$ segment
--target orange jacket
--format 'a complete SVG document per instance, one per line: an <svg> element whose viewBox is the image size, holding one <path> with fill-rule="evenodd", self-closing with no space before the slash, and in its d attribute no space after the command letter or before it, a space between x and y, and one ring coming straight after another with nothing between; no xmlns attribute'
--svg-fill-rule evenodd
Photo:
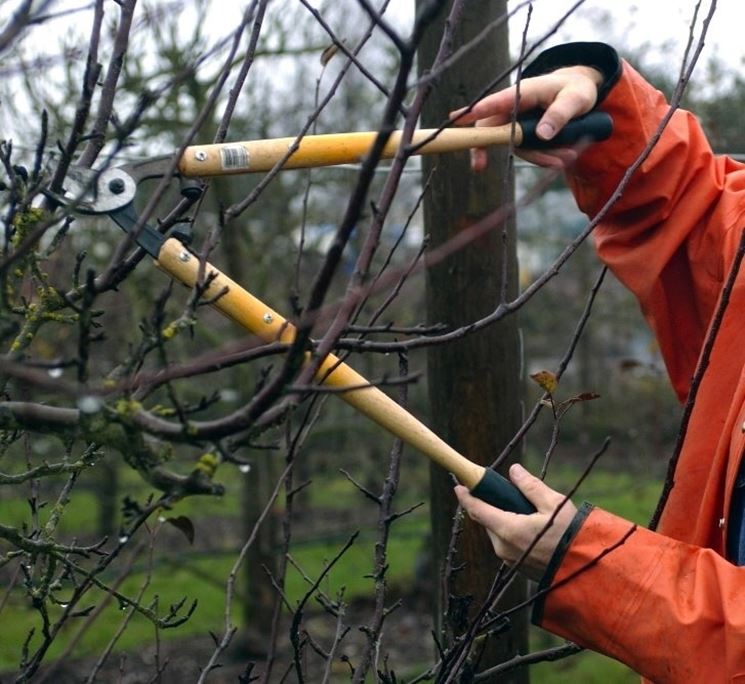
<svg viewBox="0 0 745 684"><path fill-rule="evenodd" d="M566 549L555 558L539 588L553 587L535 606L534 621L554 633L622 661L653 682L745 682L745 567L737 567L724 558L730 498L745 442L745 265L733 291L699 391L677 467L674 486L656 532L640 528L603 510L584 507L567 536ZM745 166L729 159L714 157L698 124L690 113L677 111L658 144L595 234L599 255L635 294L658 340L675 390L682 400L686 396L710 322L745 225ZM626 63L621 76L600 107L615 118L613 138L586 150L569 179L580 208L590 216L596 215L657 128L668 107L663 97Z"/></svg>

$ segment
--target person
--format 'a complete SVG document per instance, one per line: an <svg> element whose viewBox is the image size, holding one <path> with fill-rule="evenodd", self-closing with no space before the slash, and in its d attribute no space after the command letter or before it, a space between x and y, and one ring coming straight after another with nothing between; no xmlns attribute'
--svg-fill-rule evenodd
<svg viewBox="0 0 745 684"><path fill-rule="evenodd" d="M590 505L566 504L529 554L521 570L539 581L532 622L578 644L616 658L653 682L745 682L745 466L740 467L745 441L745 268L739 267L738 249L745 224L745 166L731 159L714 155L694 115L677 109L657 143L593 232L598 255L635 294L659 344L672 384L682 402L688 395L699 363L706 364L696 389L674 475L674 482L655 532ZM614 117L612 138L583 149L525 153L535 163L563 167L579 207L590 217L597 216L670 110L663 96L609 46L597 43L573 43L548 49L526 69L519 90L519 109L544 108L537 133L548 141L570 119L597 107ZM538 510L531 516L501 511L471 496L465 487L456 486L456 495L470 517L487 527L496 555L514 565L565 498L518 465L511 466L510 478ZM461 124L498 125L510 120L517 95L514 87L485 97L463 116ZM473 152L473 169L484 168L484 151ZM717 326L712 346L705 342L711 326ZM726 285L732 271L737 274L730 289Z"/></svg>

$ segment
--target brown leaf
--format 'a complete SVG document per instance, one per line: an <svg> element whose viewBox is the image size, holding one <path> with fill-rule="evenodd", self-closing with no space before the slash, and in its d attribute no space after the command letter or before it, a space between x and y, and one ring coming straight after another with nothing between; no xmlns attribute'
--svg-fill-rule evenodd
<svg viewBox="0 0 745 684"><path fill-rule="evenodd" d="M558 386L558 380L556 376L552 371L543 370L530 375L530 378L536 382L542 389L550 394L554 393Z"/></svg>
<svg viewBox="0 0 745 684"><path fill-rule="evenodd" d="M336 44L332 44L325 48L322 52L320 57L320 61L321 65L325 67L334 56L338 52L339 48Z"/></svg>
<svg viewBox="0 0 745 684"><path fill-rule="evenodd" d="M567 399L561 402L558 406L558 410L563 413L575 404L596 399L600 397L600 395L592 392L584 392Z"/></svg>
<svg viewBox="0 0 745 684"><path fill-rule="evenodd" d="M577 395L574 399L577 401L587 401L597 399L602 395L592 392L584 392Z"/></svg>

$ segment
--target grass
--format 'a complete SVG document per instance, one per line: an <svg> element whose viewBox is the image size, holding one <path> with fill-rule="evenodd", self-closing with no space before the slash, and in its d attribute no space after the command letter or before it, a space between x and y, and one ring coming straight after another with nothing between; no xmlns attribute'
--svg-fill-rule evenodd
<svg viewBox="0 0 745 684"><path fill-rule="evenodd" d="M157 594L159 605L163 608L188 596L187 607L192 599L199 599L198 607L192 619L179 629L160 633L163 638L181 637L192 634L205 628L219 629L224 602L224 591L212 584L195 581L194 575L186 568L171 568L166 571L155 573L143 603L148 604ZM107 601L107 606L96 622L94 628L87 631L71 655L77 657L100 653L115 633L128 611L100 591L91 591L80 609ZM16 605L4 610L3 640L0 644L0 669L11 669L16 667L21 645L32 627L36 629L36 636L31 642L31 648L39 644L39 618L28 606ZM140 647L145 643L151 643L155 632L151 622L142 616L135 615L118 643L117 650L127 650ZM61 638L55 640L45 661L54 660L60 656L84 619L70 620ZM135 573L121 587L122 594L134 597L145 578L143 573ZM228 563L210 560L210 572L216 572L218 566ZM61 613L61 607L52 611L52 619Z"/></svg>
<svg viewBox="0 0 745 684"><path fill-rule="evenodd" d="M612 472L600 470L593 471L574 497L575 503L586 500L595 505L640 525L647 525L655 507L661 488L661 482L627 472ZM553 487L562 492L568 491L576 482L580 474L579 470L564 468L561 472L547 478L547 482Z"/></svg>
<svg viewBox="0 0 745 684"><path fill-rule="evenodd" d="M71 499L60 519L59 533L65 537L93 532L95 519L91 514L91 510L97 510L96 498L90 491L80 490ZM24 497L15 499L0 500L0 521L7 525L19 527L30 521L30 507L28 502ZM51 512L53 501L47 500L46 504L39 508L39 518L42 525L48 520Z"/></svg>
<svg viewBox="0 0 745 684"><path fill-rule="evenodd" d="M203 634L209 640L208 632L222 633L225 621L225 584L235 560L236 553L210 554L185 558L180 554L160 553L141 604L147 605L157 597L161 613L169 606L185 598L187 607L196 599L197 607L191 619L177 629L160 631L160 639L180 639ZM319 588L333 599L342 589L346 600L371 595L374 581L369 577L372 561L374 535L368 530L358 538L324 577ZM290 566L286 579L285 594L291 605L296 605L308 591L308 578L318 578L331 560L337 555L343 544L343 540L298 545L291 553L300 570ZM3 637L0 641L0 671L15 669L23 642L33 627L39 635L39 615L29 607L26 601L11 600L2 612ZM400 521L389 544L389 555L395 559L387 576L390 583L406 583L413 577L419 544L412 543L412 538L420 539L426 533L426 518L421 516ZM91 591L81 609L108 600L108 605L97 621L94 629L87 630L71 657L81 657L101 653L128 612L101 592ZM131 621L118 643L117 650L132 650L154 642L154 627L149 620L137 614ZM56 640L45 659L47 663L59 657L85 618L69 621L62 638ZM130 597L136 596L147 576L146 569L141 567L131 574L120 588L121 593ZM241 607L236 599L232 607L232 620L239 625L242 621ZM61 613L61 607L52 610L52 619ZM38 636L31 640L31 647L39 643Z"/></svg>
<svg viewBox="0 0 745 684"><path fill-rule="evenodd" d="M619 662L590 651L584 651L576 655L561 661L535 665L530 668L530 676L531 684L555 684L559 682L571 682L581 684L638 684L640 676Z"/></svg>
<svg viewBox="0 0 745 684"><path fill-rule="evenodd" d="M156 553L157 561L143 603L147 604L157 597L161 613L168 606L186 597L188 606L195 598L198 604L192 619L176 629L160 631L160 639L181 639L201 635L208 639L208 630L220 634L224 628L225 603L225 584L235 558L235 552L201 554L189 553L184 539L176 549ZM645 524L657 499L660 483L630 474L595 470L574 499L578 501L583 498L635 522ZM638 681L638 677L619 663L590 652L585 652L561 662L538 665L530 668L533 683L564 681L610 684ZM367 528L322 581L319 588L333 598L343 589L345 599L370 596L374 583L368 575L372 567L374 529ZM390 569L387 578L393 584L405 584L413 579L421 544L428 531L427 509L422 509L397 522L389 545ZM329 560L337 554L347 537L294 545L291 555L303 573L292 567L287 571L286 596L293 606L307 592L308 578L319 578ZM38 616L16 592L10 599L0 615L3 622L3 637L0 641L0 671L16 669L23 642L32 627L39 629ZM236 521L240 515L239 478L227 484L234 490L222 500L192 499L179 503L172 515L188 515L201 522L227 515ZM96 623L79 642L73 658L101 653L126 614L114 600L110 602ZM360 496L344 478L315 483L309 490L311 507L322 506L342 512L359 503ZM62 529L66 535L92 533L95 521L96 499L89 491L80 490L62 516ZM118 643L117 650L135 650L154 643L154 627L142 616L135 616ZM0 501L0 520L17 526L28 518L28 504L24 501ZM572 486L579 475L578 469L563 465L549 476L550 484L563 492ZM57 659L85 617L70 621L62 638L55 643L45 661ZM146 569L141 566L122 584L121 592L135 597L146 578ZM105 594L91 592L80 609L106 600ZM242 620L241 607L237 599L232 607L232 619L239 624ZM548 637L536 629L537 648L544 647ZM42 521L49 514L43 508ZM239 584L239 592L247 588Z"/></svg>

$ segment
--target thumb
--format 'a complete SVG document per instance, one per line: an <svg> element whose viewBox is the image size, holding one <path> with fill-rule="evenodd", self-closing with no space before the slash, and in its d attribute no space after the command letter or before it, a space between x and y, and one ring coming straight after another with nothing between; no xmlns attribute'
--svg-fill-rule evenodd
<svg viewBox="0 0 745 684"><path fill-rule="evenodd" d="M524 467L516 463L509 468L509 475L511 480L525 496L536 508L540 512L552 512L558 504L557 497L563 498L541 480L527 471Z"/></svg>

